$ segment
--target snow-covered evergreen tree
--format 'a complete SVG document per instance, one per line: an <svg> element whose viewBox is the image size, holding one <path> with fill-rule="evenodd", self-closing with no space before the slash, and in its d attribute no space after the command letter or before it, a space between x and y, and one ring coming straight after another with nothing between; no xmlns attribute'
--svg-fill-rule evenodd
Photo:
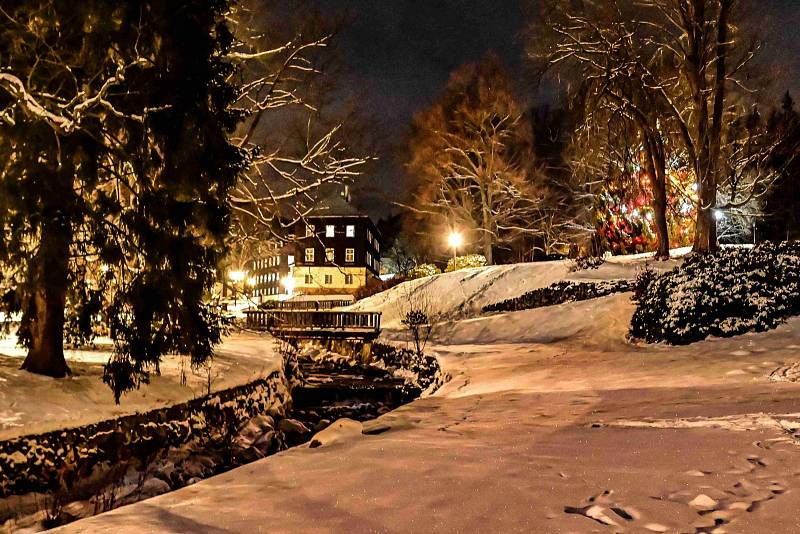
<svg viewBox="0 0 800 534"><path fill-rule="evenodd" d="M54 0L4 1L0 32L0 222L5 237L0 248L3 312L21 314L19 339L29 350L23 369L60 378L69 372L63 353L64 320L66 304L83 317L74 324L89 329L99 313L105 314L117 353L107 365L105 379L117 395L147 380L148 372L157 371L162 354L178 351L191 354L194 364L207 360L220 336L220 324L202 299L211 285L229 227L229 193L248 156L228 140L240 117L230 109L236 93L229 81L234 71L224 56L233 39L224 19L228 0L182 0L167 2L148 0L62 2Z"/></svg>

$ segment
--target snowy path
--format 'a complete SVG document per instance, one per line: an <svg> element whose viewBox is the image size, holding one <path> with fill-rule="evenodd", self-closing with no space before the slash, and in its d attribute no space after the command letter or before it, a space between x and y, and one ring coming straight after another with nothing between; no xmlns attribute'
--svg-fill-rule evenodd
<svg viewBox="0 0 800 534"><path fill-rule="evenodd" d="M0 439L82 425L118 416L165 406L201 396L206 392L206 375L202 371L195 374L187 367L187 384L180 384L181 357L166 357L161 368L161 375L152 377L150 384L123 396L120 405L115 405L111 391L102 381L103 367L109 356L109 351L68 351L66 356L74 375L65 379L52 379L18 370L25 353L6 338L0 345ZM225 339L219 348L211 369L213 380L212 389L218 390L246 383L268 374L280 367L281 358L274 353L272 337L253 334L236 334Z"/></svg>
<svg viewBox="0 0 800 534"><path fill-rule="evenodd" d="M775 533L800 531L800 445L790 432L800 419L800 384L768 380L772 369L800 360L800 318L768 333L698 343L685 348L628 345L623 335L631 310L625 294L598 300L456 322L434 347L453 379L431 397L422 398L364 427L389 431L363 436L357 423L324 431L321 448L296 448L171 493L64 527L63 532L528 532L711 532L714 524L727 533Z"/></svg>

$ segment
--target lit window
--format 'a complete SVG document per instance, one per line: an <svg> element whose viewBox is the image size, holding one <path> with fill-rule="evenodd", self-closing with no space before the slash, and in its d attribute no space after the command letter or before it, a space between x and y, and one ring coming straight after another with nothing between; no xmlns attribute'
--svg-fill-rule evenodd
<svg viewBox="0 0 800 534"><path fill-rule="evenodd" d="M353 283L353 275L351 274L345 274L345 284L348 285L352 285Z"/></svg>
<svg viewBox="0 0 800 534"><path fill-rule="evenodd" d="M333 225L326 225L326 237L334 237L335 235L335 226Z"/></svg>
<svg viewBox="0 0 800 534"><path fill-rule="evenodd" d="M279 256L275 258L275 265L278 266L280 265L281 261L280 262L280 258Z"/></svg>
<svg viewBox="0 0 800 534"><path fill-rule="evenodd" d="M327 248L325 249L325 253L326 261L329 262L334 262L335 258L335 252L333 248Z"/></svg>
<svg viewBox="0 0 800 534"><path fill-rule="evenodd" d="M313 283L313 276L309 274L306 274L304 278L305 282L305 284L309 285Z"/></svg>
<svg viewBox="0 0 800 534"><path fill-rule="evenodd" d="M346 228L346 237L355 237L355 226L353 225L347 225Z"/></svg>
<svg viewBox="0 0 800 534"><path fill-rule="evenodd" d="M306 237L310 237L314 236L315 230L314 226L312 225L306 225Z"/></svg>
<svg viewBox="0 0 800 534"><path fill-rule="evenodd" d="M333 281L332 278L333 278L332 275L327 275L327 273L324 277L324 281L325 285L331 285Z"/></svg>
<svg viewBox="0 0 800 534"><path fill-rule="evenodd" d="M346 248L346 256L345 261L348 263L353 263L355 260L355 253L354 248Z"/></svg>
<svg viewBox="0 0 800 534"><path fill-rule="evenodd" d="M314 248L306 248L305 251L305 262L309 263L313 263L314 261Z"/></svg>

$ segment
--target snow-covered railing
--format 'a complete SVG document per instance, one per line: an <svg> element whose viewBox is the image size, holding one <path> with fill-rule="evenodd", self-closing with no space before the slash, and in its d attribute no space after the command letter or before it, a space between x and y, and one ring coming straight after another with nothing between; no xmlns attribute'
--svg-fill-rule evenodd
<svg viewBox="0 0 800 534"><path fill-rule="evenodd" d="M376 338L380 333L381 312L327 311L292 311L248 310L246 314L248 328L266 330L277 337L290 338L355 338L369 340Z"/></svg>

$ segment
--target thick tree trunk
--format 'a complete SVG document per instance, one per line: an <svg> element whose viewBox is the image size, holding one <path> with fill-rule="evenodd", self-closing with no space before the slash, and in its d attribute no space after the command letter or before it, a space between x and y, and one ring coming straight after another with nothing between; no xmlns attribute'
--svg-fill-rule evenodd
<svg viewBox="0 0 800 534"><path fill-rule="evenodd" d="M700 193L694 250L701 253L713 252L718 249L717 228L715 213L718 183L717 179L721 149L721 135L725 96L725 87L727 72L728 20L733 4L733 0L720 0L717 22L715 73L712 114L709 127L700 131L699 139L707 139L698 158L700 171L698 175L700 182ZM701 118L701 127L706 125L708 99L706 95L702 95L703 103Z"/></svg>
<svg viewBox="0 0 800 534"><path fill-rule="evenodd" d="M34 373L60 378L67 376L71 372L65 361L63 347L64 315L68 282L68 258L71 233L68 223L60 221L51 221L43 224L41 244L35 260L35 287L29 308L23 318L27 323L26 328L30 336L30 344L27 356L21 368Z"/></svg>
<svg viewBox="0 0 800 534"><path fill-rule="evenodd" d="M670 249L669 232L667 220L666 166L666 162L662 143L645 133L646 151L646 165L648 173L652 179L653 189L653 206L655 228L658 241L655 259L670 259Z"/></svg>
<svg viewBox="0 0 800 534"><path fill-rule="evenodd" d="M714 212L716 204L716 181L707 176L700 182L700 197L698 203L698 211L697 215L695 239L693 250L700 253L714 252L718 249L717 236L717 227Z"/></svg>

